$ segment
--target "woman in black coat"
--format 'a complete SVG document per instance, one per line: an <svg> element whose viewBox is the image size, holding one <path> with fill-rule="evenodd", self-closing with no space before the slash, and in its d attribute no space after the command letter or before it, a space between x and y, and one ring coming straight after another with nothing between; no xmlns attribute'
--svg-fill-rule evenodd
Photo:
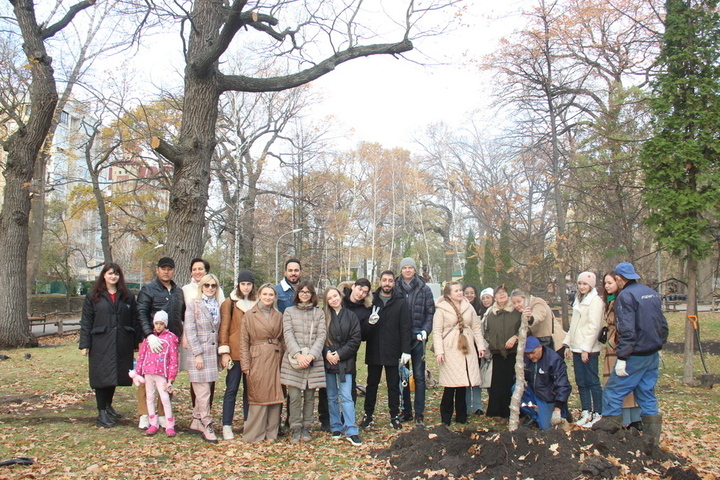
<svg viewBox="0 0 720 480"><path fill-rule="evenodd" d="M116 263L108 263L102 270L92 289L87 293L82 310L79 347L84 355L89 357L89 384L95 390L97 407L99 413L96 424L101 427L110 428L115 426L115 420L123 417L111 406L116 386L129 386L133 383L127 372L133 368L133 354L136 344L135 337L140 328L134 295L126 287L122 270Z"/></svg>
<svg viewBox="0 0 720 480"><path fill-rule="evenodd" d="M356 372L356 357L361 341L361 332L360 323L356 315L348 309L343 307L343 296L339 289L334 287L329 287L325 293L324 302L327 330L326 340L323 349L329 417L332 434L333 438L339 438L344 434L350 443L357 446L361 444L358 428L355 422L355 406L352 394L353 384L353 377Z"/></svg>

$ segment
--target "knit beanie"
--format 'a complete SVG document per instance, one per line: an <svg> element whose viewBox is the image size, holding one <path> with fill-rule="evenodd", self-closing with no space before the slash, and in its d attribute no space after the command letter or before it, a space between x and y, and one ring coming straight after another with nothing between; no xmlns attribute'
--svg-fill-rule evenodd
<svg viewBox="0 0 720 480"><path fill-rule="evenodd" d="M237 282L238 284L244 282L255 283L255 280L254 275L251 270L245 269L244 269L239 272Z"/></svg>
<svg viewBox="0 0 720 480"><path fill-rule="evenodd" d="M409 257L406 257L401 260L400 265L400 269L401 271L403 267L408 266L412 266L417 272L417 268L416 263L413 259Z"/></svg>
<svg viewBox="0 0 720 480"><path fill-rule="evenodd" d="M168 316L167 312L163 310L158 310L154 315L153 319L153 323L158 322L163 322L167 328L168 322Z"/></svg>
<svg viewBox="0 0 720 480"><path fill-rule="evenodd" d="M489 295L492 297L494 297L494 289L489 287L482 290L480 294L480 296L481 300L484 295Z"/></svg>
<svg viewBox="0 0 720 480"><path fill-rule="evenodd" d="M578 282L582 281L588 284L593 288L595 288L596 284L596 276L594 273L585 271L579 274L577 281Z"/></svg>

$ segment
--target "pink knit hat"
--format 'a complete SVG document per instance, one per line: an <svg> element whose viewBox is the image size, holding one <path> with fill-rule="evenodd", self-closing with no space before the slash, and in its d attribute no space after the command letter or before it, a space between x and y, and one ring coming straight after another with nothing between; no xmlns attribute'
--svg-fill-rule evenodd
<svg viewBox="0 0 720 480"><path fill-rule="evenodd" d="M596 285L596 276L594 273L586 271L579 274L577 281L578 282L582 281L588 284L592 287L594 288Z"/></svg>

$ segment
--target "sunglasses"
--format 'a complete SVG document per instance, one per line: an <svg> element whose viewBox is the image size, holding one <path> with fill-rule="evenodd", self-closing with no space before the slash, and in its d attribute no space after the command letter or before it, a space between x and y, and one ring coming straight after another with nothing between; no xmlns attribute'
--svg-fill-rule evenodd
<svg viewBox="0 0 720 480"><path fill-rule="evenodd" d="M203 287L206 288L204 287L211 288L217 288L218 285L216 284L204 284Z"/></svg>

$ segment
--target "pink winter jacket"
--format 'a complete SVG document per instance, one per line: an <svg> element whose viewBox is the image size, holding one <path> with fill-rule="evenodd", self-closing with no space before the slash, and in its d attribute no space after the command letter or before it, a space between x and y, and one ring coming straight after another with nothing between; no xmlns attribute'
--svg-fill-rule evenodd
<svg viewBox="0 0 720 480"><path fill-rule="evenodd" d="M169 382L173 382L177 376L179 363L178 358L178 347L179 341L176 335L166 328L161 334L153 333L162 341L163 347L160 353L155 353L150 349L147 338L142 342L137 360L135 369L137 374L144 375L151 374L160 375L167 379Z"/></svg>

